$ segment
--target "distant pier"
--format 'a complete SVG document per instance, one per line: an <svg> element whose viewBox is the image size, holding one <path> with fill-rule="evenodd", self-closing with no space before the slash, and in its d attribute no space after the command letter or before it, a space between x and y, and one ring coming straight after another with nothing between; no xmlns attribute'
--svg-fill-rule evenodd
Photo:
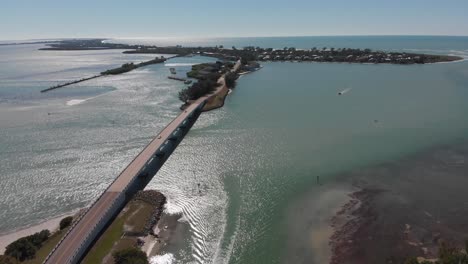
<svg viewBox="0 0 468 264"><path fill-rule="evenodd" d="M186 81L188 80L185 78L172 76L168 76L168 79L171 79L185 82Z"/></svg>
<svg viewBox="0 0 468 264"><path fill-rule="evenodd" d="M159 58L155 57L157 58L151 60L139 63L140 64L128 63L124 64L120 67L104 71L97 75L90 77L84 78L77 80L57 85L51 87L40 91L43 93L53 90L71 85L100 77L108 75L115 75L120 74L131 71L138 68L153 64L162 63L166 61L167 59L162 56Z"/></svg>
<svg viewBox="0 0 468 264"><path fill-rule="evenodd" d="M90 77L81 79L74 81L61 84L54 86L51 87L40 91L43 93L56 89L60 88L74 84L82 82L93 79L103 76L104 75L97 75Z"/></svg>

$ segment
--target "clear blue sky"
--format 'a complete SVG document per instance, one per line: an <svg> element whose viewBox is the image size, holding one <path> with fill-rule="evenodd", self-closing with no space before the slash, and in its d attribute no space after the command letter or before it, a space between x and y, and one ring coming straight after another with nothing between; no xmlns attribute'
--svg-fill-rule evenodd
<svg viewBox="0 0 468 264"><path fill-rule="evenodd" d="M230 1L194 0L140 0L136 1L106 0L0 0L0 40L21 39L71 37L202 37L277 36L334 35L468 35L468 0L323 0L319 1L313 0L234 0Z"/></svg>

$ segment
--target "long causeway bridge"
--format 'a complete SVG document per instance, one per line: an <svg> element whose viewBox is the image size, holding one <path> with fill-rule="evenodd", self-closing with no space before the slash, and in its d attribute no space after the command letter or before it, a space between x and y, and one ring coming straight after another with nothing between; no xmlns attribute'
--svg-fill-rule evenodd
<svg viewBox="0 0 468 264"><path fill-rule="evenodd" d="M47 264L58 264L79 263L92 245L108 225L118 214L137 191L142 190L151 180L182 140L196 121L202 112L205 105L220 93L227 89L223 78L220 78L220 85L214 93L202 97L195 101L180 114L159 133L135 158L120 174L92 205L76 221L43 262ZM240 65L239 60L232 71L237 71Z"/></svg>

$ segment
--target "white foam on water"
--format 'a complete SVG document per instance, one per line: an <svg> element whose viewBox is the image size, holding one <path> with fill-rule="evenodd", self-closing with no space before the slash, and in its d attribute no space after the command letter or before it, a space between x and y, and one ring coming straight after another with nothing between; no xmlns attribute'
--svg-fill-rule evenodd
<svg viewBox="0 0 468 264"><path fill-rule="evenodd" d="M34 105L32 106L27 106L15 107L11 107L5 110L12 111L28 111L34 109L44 107L40 105Z"/></svg>
<svg viewBox="0 0 468 264"><path fill-rule="evenodd" d="M466 54L466 51L458 50L451 50L448 52L452 53L461 54Z"/></svg>
<svg viewBox="0 0 468 264"><path fill-rule="evenodd" d="M66 102L67 107L68 106L72 106L80 104L85 101L87 100L85 99L73 99Z"/></svg>
<svg viewBox="0 0 468 264"><path fill-rule="evenodd" d="M240 224L240 217L239 214L236 218L235 230L233 234L229 239L229 243L225 250L221 247L222 239L219 240L215 253L213 257L214 263L228 263L231 258L234 248L234 244L237 238L239 232L238 231ZM226 221L223 226L223 230L226 230L227 225ZM225 235L223 233L223 239Z"/></svg>
<svg viewBox="0 0 468 264"><path fill-rule="evenodd" d="M135 74L150 73L151 71L152 70L142 68L138 68L140 69L137 69L131 72L126 73L129 74L131 74L129 73Z"/></svg>
<svg viewBox="0 0 468 264"><path fill-rule="evenodd" d="M403 49L404 51L417 52L436 52L434 53L442 52L446 52L446 50L432 49L417 49L413 48L411 49Z"/></svg>
<svg viewBox="0 0 468 264"><path fill-rule="evenodd" d="M467 56L463 56L463 59L462 60L450 61L440 62L430 63L433 64L441 64L456 63L464 62L468 60L468 57ZM448 54L451 56L458 56L460 55Z"/></svg>
<svg viewBox="0 0 468 264"><path fill-rule="evenodd" d="M78 105L89 100L94 99L105 94L107 93L105 93L97 96L96 96L83 99L76 99L68 100L66 103L67 106L71 106Z"/></svg>
<svg viewBox="0 0 468 264"><path fill-rule="evenodd" d="M167 67L171 67L186 66L192 66L196 64L197 63L166 63L165 66Z"/></svg>
<svg viewBox="0 0 468 264"><path fill-rule="evenodd" d="M151 257L149 262L152 264L170 264L175 263L175 258L173 254L169 253L166 253L168 254L153 256L155 257Z"/></svg>
<svg viewBox="0 0 468 264"><path fill-rule="evenodd" d="M170 199L167 199L167 201L164 207L164 212L171 215L180 214L184 213L183 212L182 208L181 208L172 202L171 201Z"/></svg>

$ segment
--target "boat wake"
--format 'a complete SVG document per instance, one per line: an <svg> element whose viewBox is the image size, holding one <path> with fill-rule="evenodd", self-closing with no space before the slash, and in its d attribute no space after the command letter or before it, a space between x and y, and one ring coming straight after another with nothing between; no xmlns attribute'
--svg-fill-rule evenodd
<svg viewBox="0 0 468 264"><path fill-rule="evenodd" d="M347 88L343 90L339 92L338 91L338 95L344 95L345 94L351 90L353 89L351 88Z"/></svg>
<svg viewBox="0 0 468 264"><path fill-rule="evenodd" d="M151 264L171 264L175 262L174 254L168 253L163 255L158 255L151 258L150 261Z"/></svg>
<svg viewBox="0 0 468 264"><path fill-rule="evenodd" d="M68 106L72 106L80 104L85 101L87 100L85 99L73 99L66 102L67 107Z"/></svg>
<svg viewBox="0 0 468 264"><path fill-rule="evenodd" d="M73 106L78 105L89 100L94 99L102 95L98 95L98 96L91 97L83 99L72 99L67 101L66 104L68 106Z"/></svg>

